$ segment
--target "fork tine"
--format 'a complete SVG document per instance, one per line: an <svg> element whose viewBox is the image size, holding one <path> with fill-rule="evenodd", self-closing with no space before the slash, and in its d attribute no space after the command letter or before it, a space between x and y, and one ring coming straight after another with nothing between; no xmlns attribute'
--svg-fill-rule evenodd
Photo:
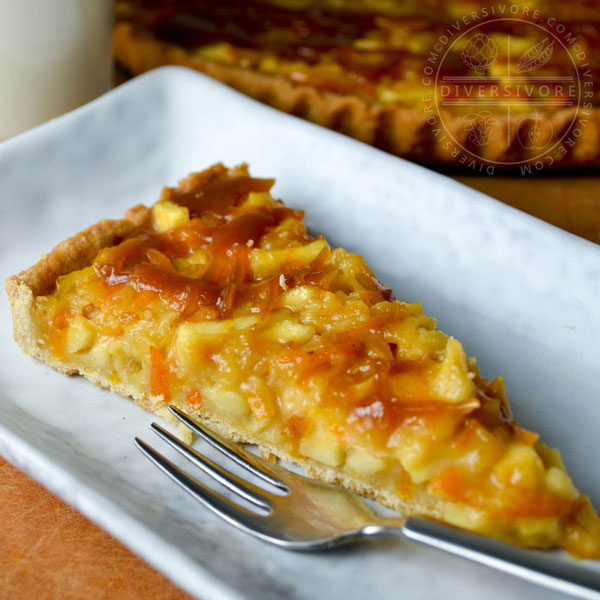
<svg viewBox="0 0 600 600"><path fill-rule="evenodd" d="M180 421L214 448L259 478L285 492L289 492L288 487L281 481L272 475L266 472L269 468L266 463L241 448L230 443L214 432L207 431L203 426L176 407L171 405L168 410Z"/></svg>
<svg viewBox="0 0 600 600"><path fill-rule="evenodd" d="M271 505L267 498L264 497L265 492L222 468L209 459L204 457L195 450L171 434L156 423L151 423L151 429L162 439L201 469L208 475L217 481L222 485L253 504L266 510L271 510Z"/></svg>
<svg viewBox="0 0 600 600"><path fill-rule="evenodd" d="M136 436L135 442L136 447L162 471L205 506L227 522L245 531L262 539L271 539L262 532L263 528L262 524L265 517L244 508L215 492L185 472L163 456L142 440Z"/></svg>

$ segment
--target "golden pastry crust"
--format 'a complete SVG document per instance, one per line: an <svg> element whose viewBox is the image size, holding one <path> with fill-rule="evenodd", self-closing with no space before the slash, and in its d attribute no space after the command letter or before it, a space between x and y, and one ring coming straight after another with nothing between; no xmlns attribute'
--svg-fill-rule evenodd
<svg viewBox="0 0 600 600"><path fill-rule="evenodd" d="M77 371L66 366L64 362L53 357L48 347L43 344L33 315L35 298L51 292L60 276L90 265L102 248L115 245L138 227L147 222L151 214L147 207L140 205L128 210L122 220L110 220L104 219L59 244L49 253L42 256L38 262L28 269L8 278L5 284L12 315L14 339L26 353L43 361L63 373L71 374ZM95 375L81 373L97 384L107 387L112 387ZM114 389L120 393L128 393Z"/></svg>
<svg viewBox="0 0 600 600"><path fill-rule="evenodd" d="M435 128L427 124L428 114L423 106L412 107L388 105L366 100L354 95L329 92L293 82L283 77L210 60L190 53L184 49L156 39L130 22L117 22L114 31L113 45L115 58L123 67L135 75L166 65L175 65L188 67L203 73L257 100L290 114L303 118L399 156L426 163L465 164L456 157L465 155L463 148L473 152L472 160L480 159L491 164L533 160L520 145L519 140L527 132L528 122L517 123L509 121L505 113L494 113L493 134L488 143L478 146L469 141L470 130L466 128L463 116L443 108L440 113L447 135L435 134ZM600 165L600 108L590 108L579 135L563 146L561 152L552 154L552 163L544 162L544 166L561 167ZM549 148L558 144L577 113L576 106L554 110L539 109L536 114L550 122L553 134L545 145ZM460 147L450 140L448 135L459 143Z"/></svg>

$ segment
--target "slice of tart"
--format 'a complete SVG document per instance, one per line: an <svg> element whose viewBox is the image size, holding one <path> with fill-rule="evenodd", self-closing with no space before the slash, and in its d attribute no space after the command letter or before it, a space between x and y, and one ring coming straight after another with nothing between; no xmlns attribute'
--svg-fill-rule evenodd
<svg viewBox="0 0 600 600"><path fill-rule="evenodd" d="M80 373L95 383L134 398L141 407L159 413L172 403L231 439L256 444L279 458L299 463L314 477L343 485L406 514L420 514L529 547L563 547L576 557L594 558L600 554L600 522L587 498L574 487L557 452L538 443L538 436L519 427L512 418L501 380L485 381L459 342L436 329L435 320L423 314L420 305L397 301L390 290L379 283L363 259L306 232L302 212L288 208L269 194L274 180L250 178L246 166L229 169L218 165L182 180L177 188L166 188L151 209L138 205L118 221L102 221L59 245L33 267L7 280L16 339L25 351L65 373Z"/></svg>

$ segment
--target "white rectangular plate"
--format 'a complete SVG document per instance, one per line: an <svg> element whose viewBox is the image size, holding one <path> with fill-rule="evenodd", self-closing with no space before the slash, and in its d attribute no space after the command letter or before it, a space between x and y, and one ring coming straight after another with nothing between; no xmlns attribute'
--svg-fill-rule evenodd
<svg viewBox="0 0 600 600"><path fill-rule="evenodd" d="M274 193L292 207L305 209L310 230L325 234L332 243L364 255L382 281L392 286L399 300L421 300L427 313L439 318L439 327L461 339L488 378L504 373L516 416L551 445L560 447L576 483L600 507L598 368L598 341L600 337L600 248L521 213L435 173L264 106L192 71L167 67L140 77L77 111L0 145L0 274L3 278L29 266L58 242L103 217L118 217L135 203L153 203L163 186L220 160L230 165L246 161L255 175L278 178ZM381 541L323 554L294 554L263 544L224 524L166 479L132 445L135 434L161 446L146 429L153 418L129 401L97 388L82 379L64 377L21 353L11 338L11 323L5 295L0 298L0 453L117 537L186 590L204 599L247 598L305 600L316 598L376 599L458 598L465 600L527 597L531 600L556 597L529 584L409 542Z"/></svg>

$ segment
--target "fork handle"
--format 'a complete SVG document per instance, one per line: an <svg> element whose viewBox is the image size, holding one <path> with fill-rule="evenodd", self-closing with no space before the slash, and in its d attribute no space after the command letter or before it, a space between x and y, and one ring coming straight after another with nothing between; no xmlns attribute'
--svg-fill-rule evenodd
<svg viewBox="0 0 600 600"><path fill-rule="evenodd" d="M476 534L466 532L428 520L409 517L400 528L401 533L407 538L465 558L561 592L574 595L591 600L600 600L600 574L573 562L563 562L537 552L523 549Z"/></svg>

